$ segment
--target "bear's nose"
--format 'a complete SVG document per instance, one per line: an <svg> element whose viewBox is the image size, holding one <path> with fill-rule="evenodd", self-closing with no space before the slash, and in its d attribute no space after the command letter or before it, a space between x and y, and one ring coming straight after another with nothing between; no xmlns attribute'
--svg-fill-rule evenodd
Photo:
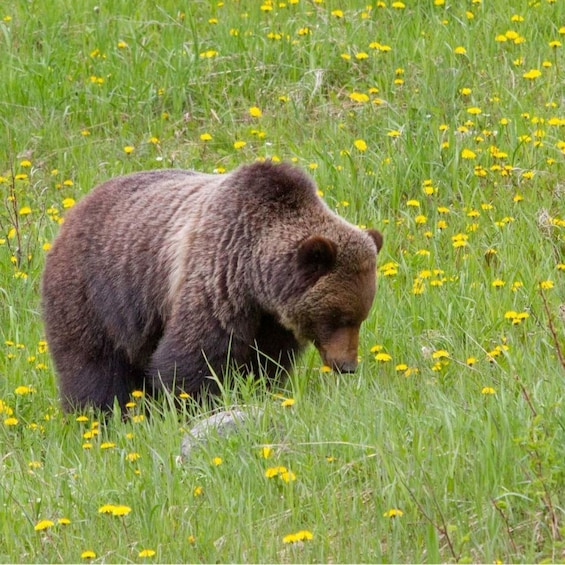
<svg viewBox="0 0 565 565"><path fill-rule="evenodd" d="M358 365L356 358L355 360L335 361L332 363L332 367L335 371L343 373L354 373Z"/></svg>

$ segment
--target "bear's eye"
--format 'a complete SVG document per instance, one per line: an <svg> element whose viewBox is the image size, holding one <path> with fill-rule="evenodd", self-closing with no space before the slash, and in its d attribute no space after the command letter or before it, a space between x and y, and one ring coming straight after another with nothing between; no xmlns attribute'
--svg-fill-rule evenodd
<svg viewBox="0 0 565 565"><path fill-rule="evenodd" d="M335 328L347 327L355 325L354 321L351 316L343 312L338 311L334 311L328 316L327 321L328 326Z"/></svg>

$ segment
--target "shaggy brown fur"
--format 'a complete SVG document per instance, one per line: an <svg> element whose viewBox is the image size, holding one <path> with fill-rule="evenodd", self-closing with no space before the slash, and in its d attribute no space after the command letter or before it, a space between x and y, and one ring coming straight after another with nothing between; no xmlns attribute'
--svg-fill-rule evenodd
<svg viewBox="0 0 565 565"><path fill-rule="evenodd" d="M210 175L178 170L159 170L115 178L99 186L69 212L47 258L42 287L43 311L48 341L60 379L63 406L67 410L90 405L108 410L116 398L123 407L133 389L145 387L150 391L178 388L196 396L205 390L216 391L211 371L222 377L229 364L272 377L290 367L295 355L310 340L316 345L325 363L345 372L356 369L359 325L367 316L375 293L375 259L383 239L377 231L362 231L334 215L318 196L313 181L296 167L266 162L242 167L227 175Z"/></svg>

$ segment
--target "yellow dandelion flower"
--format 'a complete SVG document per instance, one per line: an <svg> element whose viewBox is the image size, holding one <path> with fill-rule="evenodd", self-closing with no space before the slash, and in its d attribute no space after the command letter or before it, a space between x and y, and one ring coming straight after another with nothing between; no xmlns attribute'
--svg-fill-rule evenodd
<svg viewBox="0 0 565 565"><path fill-rule="evenodd" d="M41 520L34 526L34 530L37 531L41 531L49 528L54 526L55 525L53 521L49 520Z"/></svg>
<svg viewBox="0 0 565 565"><path fill-rule="evenodd" d="M143 549L138 553L138 557L142 558L147 557L152 557L157 553L152 549Z"/></svg>
<svg viewBox="0 0 565 565"><path fill-rule="evenodd" d="M30 394L35 392L35 389L30 386L22 385L15 388L14 393L17 395L25 395Z"/></svg>
<svg viewBox="0 0 565 565"><path fill-rule="evenodd" d="M96 558L96 554L94 551L90 550L86 550L82 552L80 557L84 559L92 559Z"/></svg>
<svg viewBox="0 0 565 565"><path fill-rule="evenodd" d="M437 350L432 353L432 358L435 359L449 358L450 356L449 352L445 350L441 349Z"/></svg>
<svg viewBox="0 0 565 565"><path fill-rule="evenodd" d="M60 525L69 525L71 522L71 520L65 517L64 517L57 519L57 523Z"/></svg>
<svg viewBox="0 0 565 565"><path fill-rule="evenodd" d="M307 541L313 539L313 533L308 530L301 530L293 534L288 534L283 537L283 543L287 544L292 543Z"/></svg>
<svg viewBox="0 0 565 565"><path fill-rule="evenodd" d="M481 389L481 393L485 395L492 395L496 394L496 390L494 388L490 387L484 387Z"/></svg>
<svg viewBox="0 0 565 565"><path fill-rule="evenodd" d="M402 510L396 508L392 508L384 513L383 516L389 518L391 518L402 517L404 513Z"/></svg>
<svg viewBox="0 0 565 565"><path fill-rule="evenodd" d="M73 207L75 204L76 203L74 199L69 197L64 199L63 198L62 204L63 208L67 209Z"/></svg>
<svg viewBox="0 0 565 565"><path fill-rule="evenodd" d="M212 459L212 463L216 466L220 466L223 462L222 458L217 456Z"/></svg>
<svg viewBox="0 0 565 565"><path fill-rule="evenodd" d="M461 153L461 157L464 159L471 160L476 158L476 153L470 149L464 148Z"/></svg>
<svg viewBox="0 0 565 565"><path fill-rule="evenodd" d="M366 151L368 147L366 142L362 139L358 139L354 141L354 145L356 148L358 150L362 152Z"/></svg>
<svg viewBox="0 0 565 565"><path fill-rule="evenodd" d="M19 420L17 418L13 417L9 417L4 420L4 425L9 426L16 426L19 422Z"/></svg>
<svg viewBox="0 0 565 565"><path fill-rule="evenodd" d="M219 55L218 51L211 49L209 49L199 54L200 58L213 58Z"/></svg>
<svg viewBox="0 0 565 565"><path fill-rule="evenodd" d="M349 95L350 99L355 102L362 103L368 102L370 99L368 95L363 93L355 92L354 92Z"/></svg>
<svg viewBox="0 0 565 565"><path fill-rule="evenodd" d="M210 141L213 139L211 134L207 133L204 133L200 135L200 140L205 142Z"/></svg>
<svg viewBox="0 0 565 565"><path fill-rule="evenodd" d="M29 206L25 206L19 209L19 215L22 216L31 214L32 211L30 207Z"/></svg>
<svg viewBox="0 0 565 565"><path fill-rule="evenodd" d="M193 490L193 496L196 497L200 496L203 494L204 490L202 486L195 486Z"/></svg>
<svg viewBox="0 0 565 565"><path fill-rule="evenodd" d="M547 280L540 282L540 288L546 290L555 288L554 287L554 282L550 280Z"/></svg>
<svg viewBox="0 0 565 565"><path fill-rule="evenodd" d="M533 69L523 74L523 78L528 79L533 81L534 80L540 77L542 73L539 69Z"/></svg>
<svg viewBox="0 0 565 565"><path fill-rule="evenodd" d="M466 48L462 46L458 46L454 48L454 53L460 55L465 55L467 52Z"/></svg>
<svg viewBox="0 0 565 565"><path fill-rule="evenodd" d="M244 141L237 141L233 143L233 147L237 150L241 149L247 145L248 144Z"/></svg>
<svg viewBox="0 0 565 565"><path fill-rule="evenodd" d="M133 146L127 145L129 146L125 146L123 149L126 154L130 154L134 152L135 148Z"/></svg>
<svg viewBox="0 0 565 565"><path fill-rule="evenodd" d="M123 516L127 515L131 512L131 508L129 506L123 505L117 505L113 507L111 512L113 516Z"/></svg>
<svg viewBox="0 0 565 565"><path fill-rule="evenodd" d="M260 108L255 106L249 108L249 113L251 117L258 118L262 117L262 112Z"/></svg>
<svg viewBox="0 0 565 565"><path fill-rule="evenodd" d="M384 352L380 352L375 355L375 360L381 362L388 362L392 360L392 356L389 354Z"/></svg>
<svg viewBox="0 0 565 565"><path fill-rule="evenodd" d="M281 406L286 407L290 407L294 405L295 403L295 399L291 398L287 398L289 399L286 399L281 402Z"/></svg>

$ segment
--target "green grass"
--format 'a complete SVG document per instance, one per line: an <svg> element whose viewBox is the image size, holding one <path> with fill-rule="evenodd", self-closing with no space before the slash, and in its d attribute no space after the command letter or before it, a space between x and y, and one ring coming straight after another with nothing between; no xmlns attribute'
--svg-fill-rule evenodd
<svg viewBox="0 0 565 565"><path fill-rule="evenodd" d="M406 1L403 8L391 2L307 1L146 2L84 2L14 0L0 10L0 562L78 562L89 549L103 562L485 562L552 562L565 560L565 320L565 146L564 83L565 3L558 0ZM257 403L267 413L247 434L222 441L216 438L184 464L176 460L189 418L160 405L151 419L110 420L105 426L90 412L83 423L60 413L54 369L45 346L39 308L39 283L47 244L53 239L66 209L101 181L126 172L169 166L219 172L259 158L289 159L311 172L329 205L348 220L381 229L385 236L374 308L362 331L359 370L352 376L323 373L316 351L308 351L278 394L296 400L292 406L242 378L223 401ZM294 482L265 476L266 469L281 465L295 474ZM126 505L132 510L122 517L98 512L104 504ZM307 530L313 538L284 544L285 535ZM507 312L528 314L515 324ZM273 447L269 459L261 456L265 444ZM261 117L250 116L249 108L260 107ZM36 532L42 519L54 524Z"/></svg>

